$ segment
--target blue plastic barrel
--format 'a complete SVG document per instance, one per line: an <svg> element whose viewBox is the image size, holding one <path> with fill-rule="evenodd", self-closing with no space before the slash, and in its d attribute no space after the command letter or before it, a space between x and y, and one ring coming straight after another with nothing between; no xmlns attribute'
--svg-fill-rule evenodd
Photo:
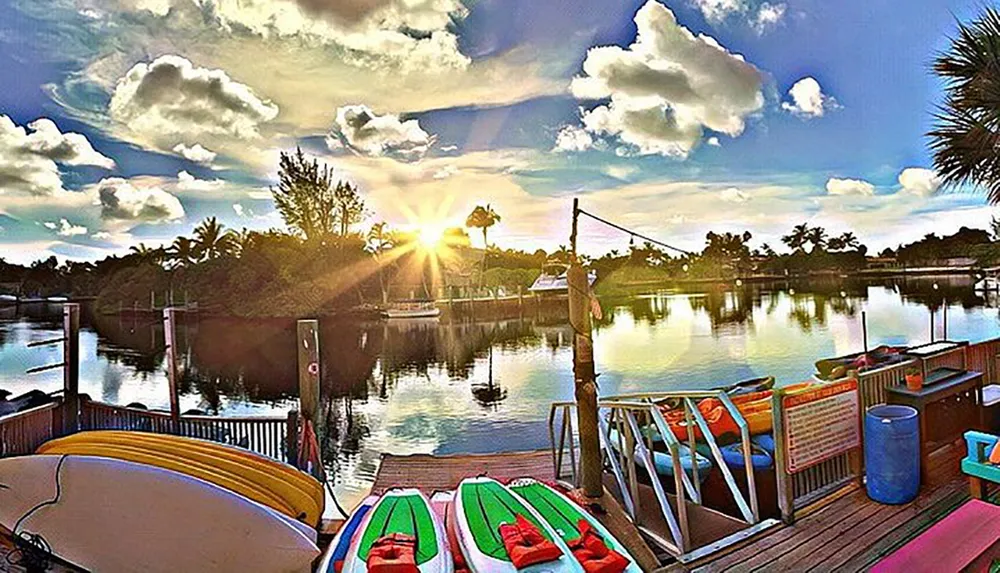
<svg viewBox="0 0 1000 573"><path fill-rule="evenodd" d="M920 484L920 458L918 413L913 407L898 405L879 405L868 408L865 418L865 442L864 453L867 478L867 493L872 500L887 504L904 504L916 498Z"/></svg>

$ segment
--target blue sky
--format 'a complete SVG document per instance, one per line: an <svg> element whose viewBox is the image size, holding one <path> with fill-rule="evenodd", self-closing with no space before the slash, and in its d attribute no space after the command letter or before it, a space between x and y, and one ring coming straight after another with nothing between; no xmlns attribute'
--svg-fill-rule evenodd
<svg viewBox="0 0 1000 573"><path fill-rule="evenodd" d="M490 236L503 246L552 248L567 241L570 197L578 196L584 207L671 243L698 250L707 231L751 230L756 241L773 244L792 226L805 220L835 231L854 230L869 247L880 248L965 225L985 227L992 215L980 194L939 192L924 138L942 87L928 68L960 20L975 16L977 3L857 1L784 0L650 0L645 2L592 0L362 0L0 0L0 257L21 262L45 256L91 259L126 251L131 244L168 242L212 214L233 229L282 227L268 195L280 152L299 145L360 186L372 211L366 225L382 220L397 228L461 223L474 204L491 203L505 218ZM583 249L595 253L627 245L628 238L586 223Z"/></svg>

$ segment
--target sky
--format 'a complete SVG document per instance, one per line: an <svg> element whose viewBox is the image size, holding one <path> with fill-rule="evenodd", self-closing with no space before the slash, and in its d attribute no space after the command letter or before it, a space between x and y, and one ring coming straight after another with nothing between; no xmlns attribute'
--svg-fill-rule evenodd
<svg viewBox="0 0 1000 573"><path fill-rule="evenodd" d="M755 247L765 242L781 252L780 237L799 222L822 226L835 233L851 230L873 250L957 230L961 225L986 228L992 212L976 190L940 189L925 139L943 88L929 68L961 21L976 16L978 2L874 0L233 0L0 0L0 258L19 263L45 257L91 260L126 252L131 245L168 243L211 215L231 229L284 228L267 191L276 180L279 153L300 147L358 186L370 208L364 226L383 220L396 229L462 224L475 204L490 204L502 217L489 239L502 247L553 249L568 242L572 197L588 211L684 249L701 250L707 231L751 231ZM592 255L626 247L630 237L591 221L582 222L579 247Z"/></svg>

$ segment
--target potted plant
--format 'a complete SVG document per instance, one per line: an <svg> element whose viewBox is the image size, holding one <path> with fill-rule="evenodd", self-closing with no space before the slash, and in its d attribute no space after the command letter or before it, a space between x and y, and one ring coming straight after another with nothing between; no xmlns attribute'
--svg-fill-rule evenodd
<svg viewBox="0 0 1000 573"><path fill-rule="evenodd" d="M912 391L919 391L923 385L923 378L921 370L917 368L912 367L905 370L905 380L907 388Z"/></svg>

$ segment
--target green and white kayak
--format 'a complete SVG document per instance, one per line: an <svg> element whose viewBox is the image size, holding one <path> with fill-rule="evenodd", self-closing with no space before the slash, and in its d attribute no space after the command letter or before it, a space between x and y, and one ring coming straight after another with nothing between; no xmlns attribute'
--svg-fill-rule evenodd
<svg viewBox="0 0 1000 573"><path fill-rule="evenodd" d="M581 519L586 521L603 539L606 545L629 560L630 565L624 570L628 573L643 573L641 569L627 550L597 519L563 494L547 485L530 478L525 478L512 481L508 484L508 488L539 513L558 535L568 543L579 538L581 534L578 525Z"/></svg>
<svg viewBox="0 0 1000 573"><path fill-rule="evenodd" d="M359 530L355 535L343 567L343 573L368 573L367 563L373 544L380 538L398 533L412 536L416 539L415 558L417 566L422 573L454 573L454 564L447 543L447 538L440 520L432 510L429 501L418 489L397 489L386 492L367 514Z"/></svg>
<svg viewBox="0 0 1000 573"><path fill-rule="evenodd" d="M538 513L502 484L488 477L467 478L459 484L455 498L455 513L460 547L470 570L475 573L583 573L582 567L573 556L563 540L545 521ZM559 559L518 569L511 562L500 536L499 525L514 523L517 514L522 515L537 527L544 537L556 544L564 553Z"/></svg>

